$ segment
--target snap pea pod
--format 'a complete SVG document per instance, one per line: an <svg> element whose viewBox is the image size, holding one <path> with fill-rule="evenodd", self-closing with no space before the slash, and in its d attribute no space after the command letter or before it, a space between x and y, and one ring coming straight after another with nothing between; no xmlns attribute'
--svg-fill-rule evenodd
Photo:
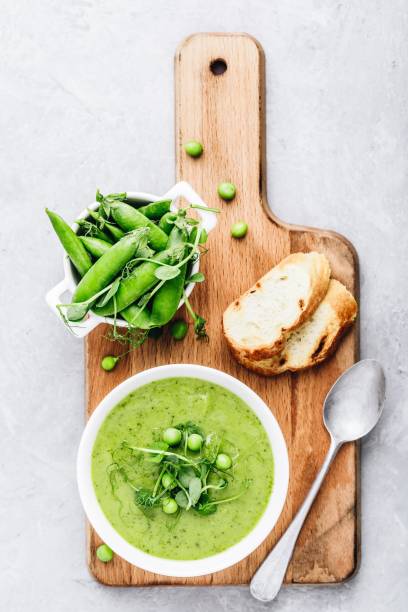
<svg viewBox="0 0 408 612"><path fill-rule="evenodd" d="M75 222L87 233L85 235L97 238L113 244L113 241L110 236L100 229L94 224L88 220L84 219L79 219Z"/></svg>
<svg viewBox="0 0 408 612"><path fill-rule="evenodd" d="M146 330L151 328L152 326L150 318L150 313L147 308L140 307L135 304L131 304L120 313L127 322L131 325L140 329Z"/></svg>
<svg viewBox="0 0 408 612"><path fill-rule="evenodd" d="M160 201L153 202L138 209L139 212L143 214L150 219L157 220L161 218L164 214L170 211L171 200L162 200Z"/></svg>
<svg viewBox="0 0 408 612"><path fill-rule="evenodd" d="M144 215L131 206L122 202L115 202L112 206L112 216L121 229L127 232L140 227L148 227L150 230L148 243L155 251L163 251L166 247L168 238L167 234L163 231Z"/></svg>
<svg viewBox="0 0 408 612"><path fill-rule="evenodd" d="M183 289L187 264L185 264L176 278L166 281L153 298L151 314L145 306L145 308L139 307L134 303L127 307L120 313L127 322L140 329L146 329L163 326L172 318L177 309ZM178 247L187 241L188 235L186 231L173 226L168 242L168 248Z"/></svg>
<svg viewBox="0 0 408 612"><path fill-rule="evenodd" d="M140 236L135 232L127 235L114 245L103 255L98 259L88 271L77 286L72 299L74 303L84 302L90 299L96 294L106 287L109 283L113 281L128 261L130 261L134 255L140 240Z"/></svg>
<svg viewBox="0 0 408 612"><path fill-rule="evenodd" d="M170 234L170 233L174 226L174 222L177 218L177 214L172 212L168 212L163 215L160 220L158 225L160 229L162 229L166 234Z"/></svg>
<svg viewBox="0 0 408 612"><path fill-rule="evenodd" d="M168 323L176 313L183 291L187 267L187 263L180 268L180 272L178 276L165 282L163 286L159 289L153 298L150 319L151 325L162 326ZM167 247L171 248L186 242L188 238L188 233L174 226L170 234Z"/></svg>
<svg viewBox="0 0 408 612"><path fill-rule="evenodd" d="M114 314L116 312L123 314L122 311L137 300L148 291L154 287L160 280L154 275L160 264L168 264L174 261L176 249L172 248L156 254L152 259L153 261L142 262L129 276L121 281L118 290L115 295L115 299L109 300L105 306L93 309L95 313L101 316L106 316Z"/></svg>
<svg viewBox="0 0 408 612"><path fill-rule="evenodd" d="M90 216L98 222L103 222L103 226L111 235L115 241L121 240L125 234L120 228L105 220L100 213L95 211L89 210Z"/></svg>
<svg viewBox="0 0 408 612"><path fill-rule="evenodd" d="M201 231L199 240L199 244L204 244L207 240L208 238L208 234L205 228L201 228ZM196 225L192 230L190 236L190 240L193 244L194 243L196 238L198 229Z"/></svg>
<svg viewBox="0 0 408 612"><path fill-rule="evenodd" d="M58 214L46 209L46 212L57 235L61 243L73 264L81 276L84 276L92 266L92 261L84 246L79 238L71 228Z"/></svg>
<svg viewBox="0 0 408 612"><path fill-rule="evenodd" d="M87 250L93 257L98 258L107 252L111 248L112 244L98 238L87 236L80 236L79 238Z"/></svg>

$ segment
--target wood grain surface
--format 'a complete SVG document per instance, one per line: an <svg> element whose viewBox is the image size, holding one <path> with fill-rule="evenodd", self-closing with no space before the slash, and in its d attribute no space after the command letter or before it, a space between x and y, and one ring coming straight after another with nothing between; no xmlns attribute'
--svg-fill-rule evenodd
<svg viewBox="0 0 408 612"><path fill-rule="evenodd" d="M338 376L358 358L358 330L356 326L347 334L334 356L327 362L309 371L266 379L248 371L233 361L222 338L221 315L227 305L255 282L263 274L291 252L316 250L325 254L330 261L333 277L341 281L358 297L357 257L352 245L339 235L327 231L288 225L275 218L267 204L265 186L265 140L264 55L258 43L246 34L197 34L184 41L175 54L175 99L177 178L188 181L210 206L220 206L222 210L218 225L208 240L209 251L202 259L202 268L208 280L195 288L191 298L196 310L208 320L209 343L196 341L191 328L185 342L173 342L166 331L160 340L151 340L120 363L115 371L107 374L100 369L100 359L104 354L123 351L122 347L114 347L106 338L107 326L101 325L88 336L86 343L86 403L88 416L108 392L127 377L147 368L168 363L197 363L221 369L239 378L262 397L278 420L288 445L290 460L290 485L285 507L275 528L261 546L243 561L224 571L193 579L169 578L142 571L116 556L111 564L103 564L96 558L95 549L101 542L93 528L88 527L88 562L91 571L98 580L108 585L131 585L180 584L199 585L248 583L256 569L289 524L311 484L330 442L322 424L321 408L325 395ZM336 459L301 533L285 580L290 583L333 583L345 580L356 570L359 554L358 503L358 446L350 444L342 449ZM220 181L233 181L237 186L237 197L230 203L224 203L217 196L216 188ZM183 151L182 143L191 138L201 141L206 150L200 159L189 158ZM250 229L245 240L234 240L228 235L231 223L241 219L247 220ZM222 74L212 74L211 63L223 59L228 69ZM128 185L133 190L154 189L151 185Z"/></svg>

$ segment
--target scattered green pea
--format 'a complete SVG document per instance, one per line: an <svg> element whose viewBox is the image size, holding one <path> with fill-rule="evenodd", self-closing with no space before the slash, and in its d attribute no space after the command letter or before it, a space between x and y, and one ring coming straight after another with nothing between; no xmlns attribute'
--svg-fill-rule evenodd
<svg viewBox="0 0 408 612"><path fill-rule="evenodd" d="M217 455L216 460L216 467L221 470L227 470L232 466L232 462L231 458L228 454L222 453L221 453Z"/></svg>
<svg viewBox="0 0 408 612"><path fill-rule="evenodd" d="M106 371L110 371L114 369L120 358L121 357L117 357L109 355L103 358L101 362L101 367Z"/></svg>
<svg viewBox="0 0 408 612"><path fill-rule="evenodd" d="M180 319L173 322L171 326L170 330L172 337L176 340L183 340L185 337L188 331L188 327L187 323L183 320Z"/></svg>
<svg viewBox="0 0 408 612"><path fill-rule="evenodd" d="M180 443L182 435L180 430L176 428L172 427L170 427L163 431L162 437L163 441L171 446L174 446Z"/></svg>
<svg viewBox="0 0 408 612"><path fill-rule="evenodd" d="M177 502L172 498L168 497L163 499L162 505L162 509L164 513L169 514L173 514L177 512L178 508Z"/></svg>
<svg viewBox="0 0 408 612"><path fill-rule="evenodd" d="M169 488L173 489L177 484L174 478L170 473L166 472L165 472L162 478L162 484L164 488Z"/></svg>
<svg viewBox="0 0 408 612"><path fill-rule="evenodd" d="M105 563L112 561L114 554L112 550L108 545L104 544L101 544L96 550L96 554L99 560Z"/></svg>
<svg viewBox="0 0 408 612"><path fill-rule="evenodd" d="M248 229L248 225L244 221L240 221L235 223L231 226L231 236L238 239L245 237L247 233Z"/></svg>
<svg viewBox="0 0 408 612"><path fill-rule="evenodd" d="M197 158L201 156L203 152L203 145L199 142L194 140L190 140L192 141L189 141L184 144L184 148L187 154L193 158Z"/></svg>
<svg viewBox="0 0 408 612"><path fill-rule="evenodd" d="M200 450L201 447L203 442L203 439L201 435L194 433L193 433L188 436L187 443L187 445L188 449L192 451L196 451Z"/></svg>
<svg viewBox="0 0 408 612"><path fill-rule="evenodd" d="M229 182L223 182L218 185L217 192L218 190L218 195L223 199L227 201L230 201L235 197L236 193L236 188L234 184Z"/></svg>

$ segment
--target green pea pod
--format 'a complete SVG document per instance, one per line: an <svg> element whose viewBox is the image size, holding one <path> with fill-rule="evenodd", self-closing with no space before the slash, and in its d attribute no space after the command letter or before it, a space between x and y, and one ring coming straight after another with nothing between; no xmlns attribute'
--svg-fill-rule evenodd
<svg viewBox="0 0 408 612"><path fill-rule="evenodd" d="M98 259L100 257L108 251L111 248L112 244L97 238L86 236L80 236L80 239L83 244L88 252L94 257Z"/></svg>
<svg viewBox="0 0 408 612"><path fill-rule="evenodd" d="M79 238L67 223L57 214L47 209L45 210L61 243L73 264L81 276L84 276L92 266L92 261L84 246Z"/></svg>
<svg viewBox="0 0 408 612"><path fill-rule="evenodd" d="M94 312L101 316L107 316L115 313L115 303L116 301L116 311L122 313L122 311L137 300L156 285L160 280L154 275L161 263L169 263L174 260L174 247L165 251L158 253L153 257L153 261L144 262L137 267L129 276L121 281L118 290L115 295L115 302L112 298L103 307L95 308Z"/></svg>
<svg viewBox="0 0 408 612"><path fill-rule="evenodd" d="M153 326L162 326L168 323L173 317L177 311L183 292L186 274L187 264L184 264L180 269L180 274L176 277L165 282L154 297L152 304L150 321Z"/></svg>
<svg viewBox="0 0 408 612"><path fill-rule="evenodd" d="M139 329L150 329L152 326L150 318L150 313L147 308L140 307L135 304L132 304L125 309L120 312L121 316L131 325Z"/></svg>
<svg viewBox="0 0 408 612"><path fill-rule="evenodd" d="M208 234L205 228L201 228L200 238L199 240L199 244L205 244L208 238ZM190 242L194 243L196 239L198 228L197 230L197 226L194 226L191 232L190 237Z"/></svg>
<svg viewBox="0 0 408 612"><path fill-rule="evenodd" d="M166 233L164 232L144 215L130 205L120 202L115 202L112 206L112 216L121 229L127 232L140 227L147 227L150 229L149 236L149 244L155 251L163 251L166 247L168 238Z"/></svg>
<svg viewBox="0 0 408 612"><path fill-rule="evenodd" d="M99 222L103 221L103 228L107 230L111 235L115 241L120 240L126 234L120 228L113 224L107 221L102 216L99 212L89 210L89 213L92 218Z"/></svg>
<svg viewBox="0 0 408 612"><path fill-rule="evenodd" d="M158 225L160 229L162 229L166 234L170 234L171 231L174 227L174 222L177 218L177 214L172 212L168 212L163 215L160 220Z"/></svg>
<svg viewBox="0 0 408 612"><path fill-rule="evenodd" d="M183 291L187 267L185 263L180 269L180 274L176 277L165 282L164 284L153 297L150 320L151 324L155 326L162 326L168 323L173 317L177 310ZM180 229L173 225L173 228L169 236L168 245L169 248L174 247L186 242L188 237L186 230Z"/></svg>
<svg viewBox="0 0 408 612"><path fill-rule="evenodd" d="M135 233L130 233L115 244L103 255L97 260L81 280L76 289L72 301L75 303L87 301L102 290L111 282L115 279L122 269L133 257L140 241L140 236Z"/></svg>
<svg viewBox="0 0 408 612"><path fill-rule="evenodd" d="M87 233L85 235L97 238L113 244L113 241L110 236L100 229L94 224L88 220L84 219L80 219L75 222Z"/></svg>
<svg viewBox="0 0 408 612"><path fill-rule="evenodd" d="M160 200L162 201L157 201L149 204L138 209L140 213L144 214L147 218L155 220L159 220L162 216L170 211L171 200Z"/></svg>

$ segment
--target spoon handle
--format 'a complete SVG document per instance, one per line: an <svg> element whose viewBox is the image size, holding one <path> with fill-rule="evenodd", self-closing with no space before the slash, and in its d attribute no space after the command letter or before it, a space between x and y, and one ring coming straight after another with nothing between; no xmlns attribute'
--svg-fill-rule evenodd
<svg viewBox="0 0 408 612"><path fill-rule="evenodd" d="M341 445L336 443L332 438L329 450L312 486L304 501L292 522L287 530L271 552L266 558L253 577L250 586L250 592L257 599L264 602L273 600L279 592L300 531L316 496L331 464Z"/></svg>

